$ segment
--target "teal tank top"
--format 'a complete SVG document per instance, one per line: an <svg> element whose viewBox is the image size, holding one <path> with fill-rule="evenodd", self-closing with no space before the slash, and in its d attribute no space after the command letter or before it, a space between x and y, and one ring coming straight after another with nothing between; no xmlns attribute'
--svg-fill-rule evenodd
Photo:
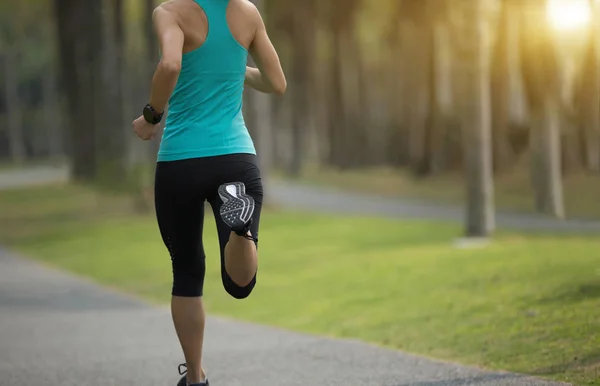
<svg viewBox="0 0 600 386"><path fill-rule="evenodd" d="M242 113L243 92L248 52L231 34L226 17L226 12L229 0L194 0L205 12L208 22L208 33L205 43L200 47L183 55L181 71L174 91L169 101L169 107L166 123L157 158L159 162L238 153L256 154L255 148L246 126Z"/></svg>

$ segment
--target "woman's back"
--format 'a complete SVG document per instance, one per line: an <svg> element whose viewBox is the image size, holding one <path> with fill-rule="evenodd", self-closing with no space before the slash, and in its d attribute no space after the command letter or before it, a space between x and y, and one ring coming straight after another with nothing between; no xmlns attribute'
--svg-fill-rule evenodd
<svg viewBox="0 0 600 386"><path fill-rule="evenodd" d="M253 8L245 0L175 0L162 5L166 10L174 14L184 35L183 57L178 81L169 101L169 113L158 156L158 161L165 161L239 153L255 154L255 149L242 115L242 102L248 50L255 34L251 23Z"/></svg>

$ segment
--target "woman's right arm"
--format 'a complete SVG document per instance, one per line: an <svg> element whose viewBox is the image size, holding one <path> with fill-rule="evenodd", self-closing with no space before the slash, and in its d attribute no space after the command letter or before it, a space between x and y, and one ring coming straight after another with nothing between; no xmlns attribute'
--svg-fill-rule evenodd
<svg viewBox="0 0 600 386"><path fill-rule="evenodd" d="M277 53L267 33L264 22L258 10L256 10L256 24L257 26L254 38L250 46L249 51L258 68L247 67L246 70L245 84L259 91L266 93L272 93L280 95L284 95L287 85L286 79Z"/></svg>

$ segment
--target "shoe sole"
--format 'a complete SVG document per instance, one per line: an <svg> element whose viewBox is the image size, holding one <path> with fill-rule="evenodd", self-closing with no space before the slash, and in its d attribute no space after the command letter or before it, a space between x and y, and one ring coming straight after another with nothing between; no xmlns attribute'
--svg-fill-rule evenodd
<svg viewBox="0 0 600 386"><path fill-rule="evenodd" d="M180 380L177 385L178 386L187 386L187 382L185 374ZM209 386L209 382L207 378L205 382L200 385L204 386Z"/></svg>
<svg viewBox="0 0 600 386"><path fill-rule="evenodd" d="M224 222L234 231L240 231L244 230L251 220L254 211L255 205L254 199L245 193L245 185L240 182L234 182L221 185L218 190L218 193L223 203L220 209L220 215Z"/></svg>

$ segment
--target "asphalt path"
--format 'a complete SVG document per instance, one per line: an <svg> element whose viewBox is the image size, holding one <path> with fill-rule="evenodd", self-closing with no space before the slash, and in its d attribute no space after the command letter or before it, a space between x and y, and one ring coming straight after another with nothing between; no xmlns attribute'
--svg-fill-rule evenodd
<svg viewBox="0 0 600 386"><path fill-rule="evenodd" d="M118 386L132 384L164 386L175 385L179 377L176 369L182 358L168 308L152 306L127 295L108 290L90 282L13 255L6 251L0 251L0 386L40 385L51 386ZM205 366L213 386L298 386L302 385L335 386L400 386L525 385L548 386L557 384L507 373L485 372L474 368L436 361L349 340L335 340L215 317L208 317L205 350Z"/></svg>

